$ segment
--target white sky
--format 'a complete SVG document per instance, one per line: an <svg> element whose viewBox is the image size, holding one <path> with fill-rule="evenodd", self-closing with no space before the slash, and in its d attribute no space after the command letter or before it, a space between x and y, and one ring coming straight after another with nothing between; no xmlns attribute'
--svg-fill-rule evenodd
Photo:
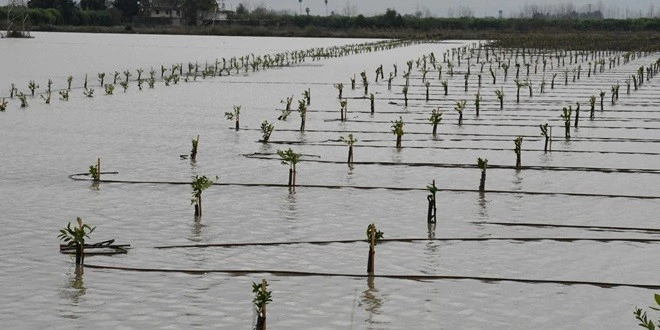
<svg viewBox="0 0 660 330"><path fill-rule="evenodd" d="M532 4L557 6L571 3L576 9L585 8L590 3L595 10L599 4L604 8L603 12L608 17L622 18L643 16L648 17L652 11L652 16L660 17L660 0L631 0L627 1L613 0L577 0L573 1L555 0L495 0L491 1L479 0L448 0L442 1L432 0L328 0L328 12L343 13L345 7L350 6L356 9L357 13L369 16L384 13L387 8L393 8L402 14L412 14L418 9L425 13L427 8L432 15L445 17L458 12L459 7L463 6L471 9L476 17L492 16L496 18L499 9L503 10L503 17L515 16L523 6ZM228 9L233 9L241 2L247 3L250 8L261 6L275 10L288 10L295 13L299 12L299 0L224 0ZM324 0L302 0L303 13L306 7L310 7L310 15L326 15ZM0 5L6 5L10 0L0 0Z"/></svg>
<svg viewBox="0 0 660 330"><path fill-rule="evenodd" d="M359 13L368 16L382 13L388 8L393 8L403 14L413 14L418 8L424 11L427 7L433 16L447 16L452 9L455 13L460 6L466 6L472 9L475 17L497 16L499 8L503 10L504 17L516 15L525 4L542 4L557 5L571 3L577 8L586 7L590 2L594 10L599 2L603 5L606 16L610 11L610 16L616 16L621 18L630 17L636 17L640 15L647 16L652 5L654 15L660 15L660 0L632 0L623 2L618 0L579 0L573 1L551 0L496 0L492 1L478 0L447 0L443 1L431 0L328 0L328 12L334 11L341 14L348 3L354 5ZM273 10L288 10L299 13L299 0L224 0L228 9L234 8L241 2L247 3L253 8L259 5ZM324 0L302 0L303 13L306 7L310 7L310 15L325 15L325 5Z"/></svg>

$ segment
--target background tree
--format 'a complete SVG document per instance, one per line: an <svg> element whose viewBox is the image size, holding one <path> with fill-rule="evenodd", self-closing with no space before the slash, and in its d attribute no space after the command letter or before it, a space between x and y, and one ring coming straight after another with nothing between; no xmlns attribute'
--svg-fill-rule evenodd
<svg viewBox="0 0 660 330"><path fill-rule="evenodd" d="M237 7L236 10L236 14L240 16L249 14L249 10L247 8L244 3L240 3Z"/></svg>
<svg viewBox="0 0 660 330"><path fill-rule="evenodd" d="M217 7L217 3L213 0L183 0L182 5L183 13L183 17L186 21L187 25L194 26L198 24L198 11L208 11L212 10Z"/></svg>
<svg viewBox="0 0 660 330"><path fill-rule="evenodd" d="M122 22L132 22L133 17L137 16L139 12L139 6L137 0L114 0L112 3L114 7L121 11Z"/></svg>
<svg viewBox="0 0 660 330"><path fill-rule="evenodd" d="M105 10L106 8L105 1L103 0L80 0L80 8L84 10Z"/></svg>

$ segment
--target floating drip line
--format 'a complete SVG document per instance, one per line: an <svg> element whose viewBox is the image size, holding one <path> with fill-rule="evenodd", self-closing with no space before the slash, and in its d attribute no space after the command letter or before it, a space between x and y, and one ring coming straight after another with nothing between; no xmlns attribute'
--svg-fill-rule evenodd
<svg viewBox="0 0 660 330"><path fill-rule="evenodd" d="M521 166L521 169L530 170L553 171L571 171L592 172L615 173L633 173L656 174L660 174L660 169L645 169L623 168L609 168L585 167L533 166ZM462 169L469 168L477 168L477 165L471 164L458 164L436 163L426 163L416 162L412 163L396 162L352 162L356 165L370 165L393 166L427 167L448 168L458 168ZM332 164L345 164L345 162L338 161L318 160L300 160L306 162L310 162ZM276 158L260 154L256 154L244 155L249 158L266 159L276 159ZM498 169L516 169L516 166L502 165L489 165L489 168Z"/></svg>
<svg viewBox="0 0 660 330"><path fill-rule="evenodd" d="M522 136L529 141L539 141L542 139L536 135L507 135L485 134L462 134L442 133L446 137L451 137L444 140L459 141L467 140L470 141L508 141L512 137ZM571 142L626 142L649 143L660 143L660 139L648 138L628 138L606 137L572 137ZM379 134L392 135L391 131L376 131L354 130L351 133L370 134ZM311 130L307 129L305 133L326 133L345 134L347 131L329 130ZM419 135L430 136L431 134L427 132L406 132L405 135ZM438 141L432 137L427 139L407 140L408 141ZM280 132L300 132L296 129L279 129ZM247 131L260 131L260 129L243 129ZM392 141L390 140L360 140L363 141ZM494 138L464 138L467 137L473 137L492 137ZM495 139L501 137L502 139ZM537 125L533 127L539 127Z"/></svg>
<svg viewBox="0 0 660 330"><path fill-rule="evenodd" d="M638 155L660 155L660 153L652 152L617 151L607 151L575 150L555 150L551 153L584 153L607 154ZM499 151L506 151L510 152L512 148L489 148L467 147L456 147L434 146L406 146L405 149L427 149L450 150L476 150ZM288 141L268 141L271 144L302 145L332 147L346 147L335 143L313 142ZM391 149L392 145L367 145L361 144L359 148L386 148ZM523 149L526 151L535 152L543 152L543 149ZM360 140L363 142L377 142L384 141L386 140ZM443 141L443 139L439 139L436 141ZM418 140L409 140L412 141L420 141Z"/></svg>
<svg viewBox="0 0 660 330"><path fill-rule="evenodd" d="M656 284L641 284L612 282L578 281L539 279L508 278L502 277L463 276L453 275L387 275L335 273L310 272L277 270L251 270L213 269L162 269L110 266L86 264L84 268L141 272L182 273L193 275L203 275L213 273L222 273L234 276L242 276L256 274L270 274L274 276L287 277L338 277L361 278L378 278L420 281L457 280L473 280L485 282L512 282L532 284L555 284L572 286L577 285L584 285L595 286L603 288L624 287L631 287L649 289L655 290L660 289L660 285Z"/></svg>
<svg viewBox="0 0 660 330"><path fill-rule="evenodd" d="M404 243L427 242L456 242L477 242L500 241L531 242L547 241L566 242L584 241L603 242L630 242L651 243L660 242L660 238L604 238L582 237L451 237L447 238L410 238L380 239L378 243L390 243L395 242ZM313 241L264 242L240 243L193 244L183 245L155 246L154 249L174 249L197 248L230 248L241 247L264 246L280 246L305 244L314 245L344 244L363 243L370 243L365 239L355 239L353 240L335 240Z"/></svg>
<svg viewBox="0 0 660 330"><path fill-rule="evenodd" d="M484 224L488 225L509 226L534 227L543 228L541 227L556 228L565 228L586 229L604 231L635 231L653 233L660 233L660 229L654 228L641 228L627 227L605 226L577 225L546 224L542 223L522 223L500 222L471 222L474 224Z"/></svg>
<svg viewBox="0 0 660 330"><path fill-rule="evenodd" d="M581 193L559 192L518 191L493 190L486 190L487 193L496 194L533 195L545 195L554 196L556 195L582 197L598 197L619 198L642 199L660 199L660 196L628 195L606 194ZM297 184L297 188L343 189L376 190L409 191L425 191L428 189L422 188L400 187L370 186L325 185ZM157 184L180 185L190 185L190 182L176 181L157 181L135 180L110 180L105 179L94 182L129 184ZM213 186L233 186L256 187L290 187L286 184L252 183L214 183ZM439 192L480 192L476 189L438 189ZM93 181L90 179L78 177L88 174L82 173L80 174L73 174L69 176L70 179L78 181Z"/></svg>

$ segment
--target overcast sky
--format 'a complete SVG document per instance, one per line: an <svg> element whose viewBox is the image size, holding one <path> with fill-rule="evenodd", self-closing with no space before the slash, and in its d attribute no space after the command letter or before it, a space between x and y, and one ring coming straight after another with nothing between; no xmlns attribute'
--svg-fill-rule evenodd
<svg viewBox="0 0 660 330"><path fill-rule="evenodd" d="M346 7L354 6L358 13L368 16L382 13L388 8L393 8L403 14L411 14L419 9L424 13L427 9L434 16L451 16L453 11L455 17L461 6L471 8L475 17L498 16L498 10L503 10L503 16L508 17L516 15L525 4L544 4L557 5L571 3L579 9L591 3L594 9L600 4L605 9L604 13L609 16L616 16L622 18L642 15L647 17L651 7L655 16L660 15L660 0L632 0L628 1L612 0L578 0L574 1L550 0L543 1L517 0L447 0L443 1L433 0L328 0L328 12L343 13ZM249 7L263 6L270 9L279 10L288 10L299 13L299 0L224 0L227 8L232 9L242 2L249 4ZM302 0L302 10L309 6L311 15L326 15L324 0Z"/></svg>
<svg viewBox="0 0 660 330"><path fill-rule="evenodd" d="M382 13L388 8L393 8L403 14L412 14L418 10L436 16L457 16L462 7L471 9L475 17L498 16L498 11L502 9L504 17L515 17L524 5L547 5L558 6L564 4L571 4L577 9L586 9L590 3L594 10L601 6L606 17L622 18L643 16L647 18L652 11L652 16L660 17L660 0L631 0L627 1L615 0L577 0L573 1L557 0L448 0L441 1L436 0L328 0L328 12L334 11L339 14L346 13L346 8L363 15L370 16ZM260 6L275 10L288 10L297 14L300 9L298 0L224 0L226 7L233 10L241 2L248 4L249 9ZM309 6L311 15L325 15L326 11L324 0L302 0L302 13ZM0 0L0 4L5 5L10 0ZM217 0L220 4L223 0Z"/></svg>

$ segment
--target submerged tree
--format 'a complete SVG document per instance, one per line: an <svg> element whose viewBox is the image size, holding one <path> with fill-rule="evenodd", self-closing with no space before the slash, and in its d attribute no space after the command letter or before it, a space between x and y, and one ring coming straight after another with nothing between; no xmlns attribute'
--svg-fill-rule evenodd
<svg viewBox="0 0 660 330"><path fill-rule="evenodd" d="M336 83L338 84L334 84L334 86L338 91L338 98L341 99L342 99L343 89L344 86L343 83Z"/></svg>
<svg viewBox="0 0 660 330"><path fill-rule="evenodd" d="M293 101L293 94L291 97L287 97L286 100L279 101L282 103L287 105L286 106L284 110L282 110L282 115L278 117L278 120L284 120L284 122L291 113L292 112L291 105Z"/></svg>
<svg viewBox="0 0 660 330"><path fill-rule="evenodd" d="M544 148L544 152L547 153L548 149L549 140L550 138L548 128L548 123L543 124L539 125L541 130L541 137L542 135L545 139Z"/></svg>
<svg viewBox="0 0 660 330"><path fill-rule="evenodd" d="M456 101L456 105L454 109L458 112L459 116L458 124L462 126L463 112L466 106L467 102L466 100Z"/></svg>
<svg viewBox="0 0 660 330"><path fill-rule="evenodd" d="M500 110L503 110L503 100L504 96L503 87L500 88L502 89L497 90L496 88L495 93L497 98L498 98L500 105Z"/></svg>
<svg viewBox="0 0 660 330"><path fill-rule="evenodd" d="M383 239L384 235L382 231L378 231L374 223L368 225L366 232L368 241L370 245L369 252L367 268L367 273L372 275L375 271L374 267L375 261L375 247L380 240Z"/></svg>
<svg viewBox="0 0 660 330"><path fill-rule="evenodd" d="M257 315L257 320L255 328L257 330L266 330L266 305L272 302L272 291L268 291L268 283L264 278L260 284L252 282L252 291L255 295L253 301Z"/></svg>
<svg viewBox="0 0 660 330"><path fill-rule="evenodd" d="M264 120L261 125L262 139L259 141L263 143L268 143L270 137L274 129L274 125L270 123L266 120Z"/></svg>
<svg viewBox="0 0 660 330"><path fill-rule="evenodd" d="M282 164L286 165L290 165L289 172L289 176L288 187L295 187L296 183L296 164L300 161L301 153L296 153L290 148L287 150L277 150L277 154L282 160Z"/></svg>
<svg viewBox="0 0 660 330"><path fill-rule="evenodd" d="M478 117L480 113L480 103L482 99L481 95L480 97L480 92L477 92L475 95L475 104L476 116Z"/></svg>
<svg viewBox="0 0 660 330"><path fill-rule="evenodd" d="M521 168L521 147L523 139L523 137L522 136L518 136L514 141L515 146L514 151L516 155L516 170L520 170Z"/></svg>
<svg viewBox="0 0 660 330"><path fill-rule="evenodd" d="M202 217L202 192L213 185L215 183L205 176L195 175L192 180L191 184L192 188L192 192L191 205L194 205L195 211L195 217ZM218 176L216 176L215 179L218 180Z"/></svg>
<svg viewBox="0 0 660 330"><path fill-rule="evenodd" d="M353 134L348 134L347 139L343 136L340 137L340 141L345 142L349 147L347 164L348 163L350 166L353 162L353 146L355 142L359 141L353 137Z"/></svg>
<svg viewBox="0 0 660 330"><path fill-rule="evenodd" d="M477 163L478 167L481 171L481 178L480 180L479 191L484 193L485 189L486 174L488 159L486 159L478 158L478 162Z"/></svg>
<svg viewBox="0 0 660 330"><path fill-rule="evenodd" d="M427 223L431 224L432 223L436 223L437 219L436 196L436 194L438 190L435 184L435 180L433 180L431 185L430 185L426 187L430 194L428 195L427 196L428 205L427 216Z"/></svg>
<svg viewBox="0 0 660 330"><path fill-rule="evenodd" d="M404 93L404 99L405 105L407 108L408 104L408 86L404 86L402 90L403 95Z"/></svg>
<svg viewBox="0 0 660 330"><path fill-rule="evenodd" d="M225 112L225 117L229 120L235 120L235 130L237 131L239 130L240 122L240 117L241 105L234 105L233 108L233 112Z"/></svg>
<svg viewBox="0 0 660 330"><path fill-rule="evenodd" d="M568 139L570 138L570 130L571 122L572 108L570 105L568 108L564 106L561 116L564 120L565 132L565 138Z"/></svg>
<svg viewBox="0 0 660 330"><path fill-rule="evenodd" d="M341 121L345 121L348 119L347 114L347 100L345 99L341 100L340 101L340 119Z"/></svg>
<svg viewBox="0 0 660 330"><path fill-rule="evenodd" d="M404 131L403 126L404 128L404 123L401 116L400 116L398 120L392 122L391 129L393 134L396 135L396 146L397 148L401 148L401 141L403 134L404 136Z"/></svg>
<svg viewBox="0 0 660 330"><path fill-rule="evenodd" d="M636 307L633 313L639 322L639 326L648 330L653 330L657 329L658 324L660 324L660 319L655 323L651 320L648 319L647 312L641 309ZM654 294L654 299L657 307L650 307L651 309L656 311L660 310L660 294Z"/></svg>
<svg viewBox="0 0 660 330"><path fill-rule="evenodd" d="M84 265L84 254L85 238L89 238L89 234L90 234L94 231L96 227L91 227L83 222L81 218L77 217L78 226L71 228L71 222L69 222L66 228L61 229L58 238L66 243L70 247L75 247L76 259L76 265Z"/></svg>
<svg viewBox="0 0 660 330"><path fill-rule="evenodd" d="M442 120L442 113L439 108L432 110L431 116L428 119L432 125L433 127L432 132L433 136L436 136L438 123L439 125Z"/></svg>
<svg viewBox="0 0 660 330"><path fill-rule="evenodd" d="M307 105L305 101L306 100L299 100L299 105L298 109L301 119L300 131L303 132L305 131L306 117L307 109Z"/></svg>
<svg viewBox="0 0 660 330"><path fill-rule="evenodd" d="M196 139L193 139L191 143L192 143L191 156L190 154L191 160L195 161L196 160L197 150L198 152L199 134Z"/></svg>

